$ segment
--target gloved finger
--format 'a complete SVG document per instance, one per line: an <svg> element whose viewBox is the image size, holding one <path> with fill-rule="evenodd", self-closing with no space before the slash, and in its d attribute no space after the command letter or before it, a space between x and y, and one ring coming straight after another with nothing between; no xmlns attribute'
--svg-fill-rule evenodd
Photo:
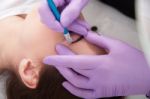
<svg viewBox="0 0 150 99"><path fill-rule="evenodd" d="M44 0L44 2L42 2L41 7L40 5L39 12L41 21L45 24L50 28L58 32L63 32L64 30L60 23L56 20L53 14L49 8L47 2Z"/></svg>
<svg viewBox="0 0 150 99"><path fill-rule="evenodd" d="M60 23L56 20L54 16L48 7L46 3L45 6L43 4L42 7L39 8L40 17L42 22L47 25L47 26L53 30L57 31L55 32L59 32L63 33L64 30ZM87 35L87 27L86 22L82 22L82 23L81 25L81 21L78 21L78 20L71 24L68 29L71 31L72 31L81 35ZM84 24L86 25L83 25Z"/></svg>
<svg viewBox="0 0 150 99"><path fill-rule="evenodd" d="M79 75L69 68L60 67L56 66L57 70L61 73L61 76L62 74L64 78L72 84L77 87L87 89L88 87L88 90L90 86L88 84L88 80L89 82L88 78L81 75Z"/></svg>
<svg viewBox="0 0 150 99"><path fill-rule="evenodd" d="M65 46L61 44L59 44L56 46L56 50L59 55L75 55L75 53L73 53L70 49ZM87 77L89 77L89 72L86 70L76 69L72 69L74 70L78 73Z"/></svg>
<svg viewBox="0 0 150 99"><path fill-rule="evenodd" d="M93 99L94 97L94 91L93 90L89 90L78 88L74 86L68 82L64 82L63 85L64 88L66 89L71 93L76 96L88 99Z"/></svg>
<svg viewBox="0 0 150 99"><path fill-rule="evenodd" d="M55 32L61 32L62 34L64 30L60 23L56 20L51 11L46 11L45 8L41 7L39 10L40 15L42 23L46 24L47 26L53 30L57 31ZM68 28L70 31L74 31L73 32L84 36L87 35L87 29L84 25L83 27L83 23L82 26L79 21L75 21L75 22L71 24Z"/></svg>
<svg viewBox="0 0 150 99"><path fill-rule="evenodd" d="M60 56L61 55L57 55L53 56L50 56L46 57L43 61L45 64L57 66L66 67L76 69L86 69L84 70L89 69L94 69L98 66L93 65L98 62L99 62L99 65L103 64L103 63L107 57L106 55L97 56L89 55L68 55L70 56L66 55Z"/></svg>
<svg viewBox="0 0 150 99"><path fill-rule="evenodd" d="M57 31L55 32L59 32L63 33L64 31L64 29L60 23L61 22L58 22L55 18L53 14L48 6L47 2L45 1L47 0L44 0L42 3L40 8L39 9L40 17L41 21L45 24L50 28L53 30ZM68 28L69 30L81 35L87 35L87 28L88 30L90 26L83 20L79 19L78 19L72 23ZM61 2L57 2L60 0L55 0L56 4L59 5L63 5L64 0L63 2L63 0Z"/></svg>
<svg viewBox="0 0 150 99"><path fill-rule="evenodd" d="M82 26L86 28L88 30L92 29L91 28L91 27L88 22L83 19L80 19L80 16L76 21Z"/></svg>
<svg viewBox="0 0 150 99"><path fill-rule="evenodd" d="M90 74L91 70L89 69L77 69L73 68L73 70L79 74L89 78L91 76L91 72Z"/></svg>
<svg viewBox="0 0 150 99"><path fill-rule="evenodd" d="M70 49L65 46L61 44L57 44L59 45L56 45L56 50L59 55L75 55L75 53L70 50Z"/></svg>
<svg viewBox="0 0 150 99"><path fill-rule="evenodd" d="M115 45L113 44L116 44L116 40L112 39L112 38L101 35L101 36L91 31L90 30L88 34L85 38L86 40L91 43L97 46L102 47L108 50L109 51L113 49Z"/></svg>
<svg viewBox="0 0 150 99"><path fill-rule="evenodd" d="M71 0L71 1L67 7L66 5L66 7L63 11L61 15L61 23L64 27L68 27L72 22L78 18L81 12L81 11L88 2L90 0Z"/></svg>
<svg viewBox="0 0 150 99"><path fill-rule="evenodd" d="M65 0L53 0L56 6L56 7L60 7L65 5L66 1L65 3ZM47 1L48 0L46 0L46 1Z"/></svg>
<svg viewBox="0 0 150 99"><path fill-rule="evenodd" d="M90 27L87 22L83 20L78 19L72 23L68 28L69 30L74 32L75 33L79 34L80 35L86 36L88 33L88 29L89 31Z"/></svg>

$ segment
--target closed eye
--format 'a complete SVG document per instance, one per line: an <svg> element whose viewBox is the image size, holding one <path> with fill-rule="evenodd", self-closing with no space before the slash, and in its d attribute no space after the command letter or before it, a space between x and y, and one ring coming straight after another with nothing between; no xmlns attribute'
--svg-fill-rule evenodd
<svg viewBox="0 0 150 99"><path fill-rule="evenodd" d="M16 15L19 17L23 19L26 19L27 14L19 14L21 15Z"/></svg>
<svg viewBox="0 0 150 99"><path fill-rule="evenodd" d="M85 37L81 36L76 40L72 42L72 44L76 43L80 41Z"/></svg>
<svg viewBox="0 0 150 99"><path fill-rule="evenodd" d="M75 39L72 43L72 44L76 43L80 41L84 38L83 36L79 36L79 37ZM70 31L69 32L71 35L72 37L75 33L71 31Z"/></svg>

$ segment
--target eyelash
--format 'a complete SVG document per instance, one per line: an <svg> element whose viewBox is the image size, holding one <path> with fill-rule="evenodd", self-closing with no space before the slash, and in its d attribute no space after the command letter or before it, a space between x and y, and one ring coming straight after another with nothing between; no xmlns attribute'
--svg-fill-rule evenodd
<svg viewBox="0 0 150 99"><path fill-rule="evenodd" d="M26 14L23 14L19 15L15 15L23 19L25 19L27 15Z"/></svg>
<svg viewBox="0 0 150 99"><path fill-rule="evenodd" d="M80 41L85 37L81 36L76 40L72 42L72 44L76 43Z"/></svg>
<svg viewBox="0 0 150 99"><path fill-rule="evenodd" d="M72 42L72 44L76 43L80 41L85 37L81 36L76 40ZM70 34L71 32L71 34L75 32L69 31Z"/></svg>

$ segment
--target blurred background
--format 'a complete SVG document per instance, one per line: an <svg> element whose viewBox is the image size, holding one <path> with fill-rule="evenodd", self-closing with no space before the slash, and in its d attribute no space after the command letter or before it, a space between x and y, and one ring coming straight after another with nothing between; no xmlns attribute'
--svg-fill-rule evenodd
<svg viewBox="0 0 150 99"><path fill-rule="evenodd" d="M117 38L117 39L121 39L121 40L125 41L135 47L141 49L141 48L138 37L137 32L135 16L134 11L134 2L130 2L132 3L130 4L129 0L109 0L90 0L90 2L86 8L85 8L83 12L85 17L92 26L97 26L98 28L98 32L102 34ZM127 1L129 2L123 3L121 2L125 1L123 2ZM126 8L127 5L127 10L125 10ZM130 0L131 1L133 0ZM124 6L126 7L123 7ZM117 8L119 9L116 9Z"/></svg>

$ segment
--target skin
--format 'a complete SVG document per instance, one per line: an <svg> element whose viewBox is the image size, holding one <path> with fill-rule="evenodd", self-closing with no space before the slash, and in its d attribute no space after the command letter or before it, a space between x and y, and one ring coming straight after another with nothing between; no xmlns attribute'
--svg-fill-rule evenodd
<svg viewBox="0 0 150 99"><path fill-rule="evenodd" d="M99 54L103 54L104 52L105 51L101 50L93 45L90 44L86 41L84 39L73 44L68 44L64 38L62 33L57 33L54 31L50 29L40 21L40 18L38 12L38 7L35 7L31 12L26 15L13 16L0 20L0 49L0 69L10 69L16 72L21 78L23 82L27 87L32 88L36 88L39 79L40 73L40 71L44 68L44 64L42 62L43 58L50 55L55 55L57 54L55 50L56 43L57 44L63 44L69 47L72 51L76 52L76 54L88 54L92 55ZM72 34L73 39L75 40L79 38L81 36L74 34Z"/></svg>

